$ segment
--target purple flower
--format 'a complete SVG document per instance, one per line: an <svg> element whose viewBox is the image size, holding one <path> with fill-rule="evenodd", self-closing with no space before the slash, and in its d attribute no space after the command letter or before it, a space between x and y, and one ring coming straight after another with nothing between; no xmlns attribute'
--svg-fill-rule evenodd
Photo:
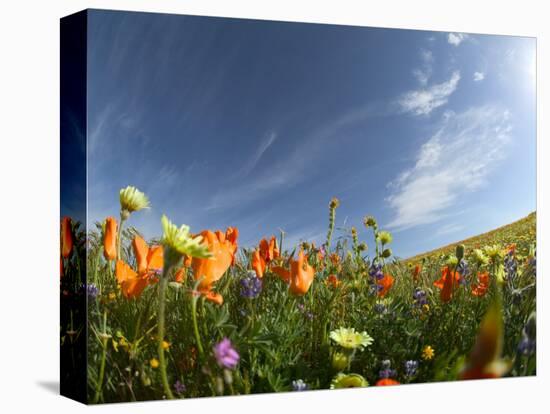
<svg viewBox="0 0 550 414"><path fill-rule="evenodd" d="M520 342L518 346L518 352L522 355L526 356L530 356L534 354L536 350L536 341L535 341L531 339L526 336L524 336Z"/></svg>
<svg viewBox="0 0 550 414"><path fill-rule="evenodd" d="M424 305L428 303L428 302L425 291L419 288L416 288L413 294L414 304L416 306L421 307Z"/></svg>
<svg viewBox="0 0 550 414"><path fill-rule="evenodd" d="M417 374L416 373L418 368L418 361L414 360L409 360L405 362L405 375L408 377L412 377Z"/></svg>
<svg viewBox="0 0 550 414"><path fill-rule="evenodd" d="M178 380L174 383L174 385L173 386L176 393L178 394L182 394L185 392L186 388L184 384Z"/></svg>
<svg viewBox="0 0 550 414"><path fill-rule="evenodd" d="M384 278L384 275L382 269L382 264L377 262L374 262L370 267L369 271L369 275L374 279L380 280Z"/></svg>
<svg viewBox="0 0 550 414"><path fill-rule="evenodd" d="M94 284L89 284L87 285L83 284L81 288L86 292L88 299L92 299L92 300L96 299L97 295L98 295L99 291L96 285Z"/></svg>
<svg viewBox="0 0 550 414"><path fill-rule="evenodd" d="M249 274L248 276L240 280L241 286L241 296L248 298L254 298L258 297L261 292L262 288L262 283L261 279L257 278L255 274Z"/></svg>
<svg viewBox="0 0 550 414"><path fill-rule="evenodd" d="M301 379L297 379L299 380L293 380L292 382L292 386L294 391L303 391L308 390L309 386Z"/></svg>
<svg viewBox="0 0 550 414"><path fill-rule="evenodd" d="M457 266L456 271L460 273L460 274L463 278L460 280L465 280L465 277L469 275L469 267L467 261L463 259L461 259Z"/></svg>
<svg viewBox="0 0 550 414"><path fill-rule="evenodd" d="M379 372L379 377L382 378L386 379L391 377L395 377L397 374L396 370L392 369L391 366L391 361L389 360L383 360L382 363L382 368Z"/></svg>
<svg viewBox="0 0 550 414"><path fill-rule="evenodd" d="M240 357L238 353L233 346L231 342L228 338L224 338L219 343L215 345L213 349L215 357L219 366L223 368L234 369L237 365L239 361Z"/></svg>

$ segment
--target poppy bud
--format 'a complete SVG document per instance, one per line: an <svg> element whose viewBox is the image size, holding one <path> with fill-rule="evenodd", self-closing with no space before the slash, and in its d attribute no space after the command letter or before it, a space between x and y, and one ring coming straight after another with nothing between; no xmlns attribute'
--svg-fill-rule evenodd
<svg viewBox="0 0 550 414"><path fill-rule="evenodd" d="M392 256L392 250L389 248L385 249L384 249L382 253L382 257L384 258L388 258Z"/></svg>
<svg viewBox="0 0 550 414"><path fill-rule="evenodd" d="M464 253L465 247L463 244L460 244L456 246L456 256L459 262L464 256Z"/></svg>

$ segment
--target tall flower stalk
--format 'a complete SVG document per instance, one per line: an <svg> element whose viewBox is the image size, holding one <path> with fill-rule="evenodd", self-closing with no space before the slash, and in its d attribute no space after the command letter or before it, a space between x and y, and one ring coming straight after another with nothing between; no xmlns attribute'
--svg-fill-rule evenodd
<svg viewBox="0 0 550 414"><path fill-rule="evenodd" d="M339 205L339 200L335 197L333 198L332 198L329 204L329 226L327 235L327 239L326 243L327 251L328 253L330 251L330 247L332 236L334 229L335 225L336 211Z"/></svg>
<svg viewBox="0 0 550 414"><path fill-rule="evenodd" d="M163 231L163 237L161 241L164 251L164 264L159 287L159 297L158 312L157 331L159 367L162 382L165 394L170 399L174 398L167 375L164 349L166 290L169 281L169 277L174 267L178 265L183 255L190 257L203 258L210 258L211 254L207 247L202 242L203 238L200 236L193 238L190 233L189 227L184 225L179 228L171 222L164 214L161 220Z"/></svg>

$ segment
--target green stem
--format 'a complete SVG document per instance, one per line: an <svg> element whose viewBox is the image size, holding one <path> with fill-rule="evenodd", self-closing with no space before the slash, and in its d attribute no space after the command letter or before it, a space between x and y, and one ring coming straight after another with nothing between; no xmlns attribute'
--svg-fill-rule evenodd
<svg viewBox="0 0 550 414"><path fill-rule="evenodd" d="M191 308L192 316L194 333L197 345L198 350L201 357L203 356L204 352L202 345L199 331L198 326L197 317L196 306L198 298L198 295L197 297L194 291L193 293Z"/></svg>
<svg viewBox="0 0 550 414"><path fill-rule="evenodd" d="M97 404L102 393L102 388L105 369L106 358L107 344L108 339L106 329L107 317L107 313L105 310L103 317L103 337L101 338L102 344L102 354L100 364L100 368L97 382L96 387L96 391L93 402L95 404Z"/></svg>
<svg viewBox="0 0 550 414"><path fill-rule="evenodd" d="M117 239L117 259L121 259L121 238L123 226L125 219L122 212L121 211L119 230L118 228Z"/></svg>
<svg viewBox="0 0 550 414"><path fill-rule="evenodd" d="M163 274L159 284L159 301L157 330L158 343L159 365L162 383L164 388L164 391L168 399L174 399L167 376L166 367L166 363L163 344L165 327L165 302L166 290L168 282L168 278L166 274Z"/></svg>

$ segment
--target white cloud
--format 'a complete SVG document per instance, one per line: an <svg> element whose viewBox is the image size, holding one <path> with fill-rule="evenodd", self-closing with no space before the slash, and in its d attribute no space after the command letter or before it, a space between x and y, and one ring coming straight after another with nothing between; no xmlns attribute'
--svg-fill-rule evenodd
<svg viewBox="0 0 550 414"><path fill-rule="evenodd" d="M477 82L484 80L485 76L486 75L482 72L476 71L473 75L473 80Z"/></svg>
<svg viewBox="0 0 550 414"><path fill-rule="evenodd" d="M428 115L435 109L447 103L450 95L456 90L460 77L460 72L456 70L448 81L405 93L398 101L399 106L401 107L402 111L412 113L415 115Z"/></svg>
<svg viewBox="0 0 550 414"><path fill-rule="evenodd" d="M448 43L453 45L455 46L459 46L468 36L468 35L461 33L449 33L448 36Z"/></svg>
<svg viewBox="0 0 550 414"><path fill-rule="evenodd" d="M251 158L243 166L240 170L238 174L241 178L248 175L256 166L261 159L263 155L275 141L277 138L277 134L274 132L270 132L264 136L255 152Z"/></svg>
<svg viewBox="0 0 550 414"><path fill-rule="evenodd" d="M425 49L421 49L420 53L422 61L422 67L413 70L413 74L418 81L422 86L426 86L431 76L433 71L432 67L434 59L433 54L430 50Z"/></svg>
<svg viewBox="0 0 550 414"><path fill-rule="evenodd" d="M493 106L472 108L459 114L447 112L438 126L434 135L418 149L415 166L400 173L396 179L388 185L391 194L386 200L396 214L387 226L397 230L402 230L421 225L435 222L449 214L449 208L460 202L460 198L487 183L487 176L504 156L506 146L509 141L511 128L508 112Z"/></svg>

